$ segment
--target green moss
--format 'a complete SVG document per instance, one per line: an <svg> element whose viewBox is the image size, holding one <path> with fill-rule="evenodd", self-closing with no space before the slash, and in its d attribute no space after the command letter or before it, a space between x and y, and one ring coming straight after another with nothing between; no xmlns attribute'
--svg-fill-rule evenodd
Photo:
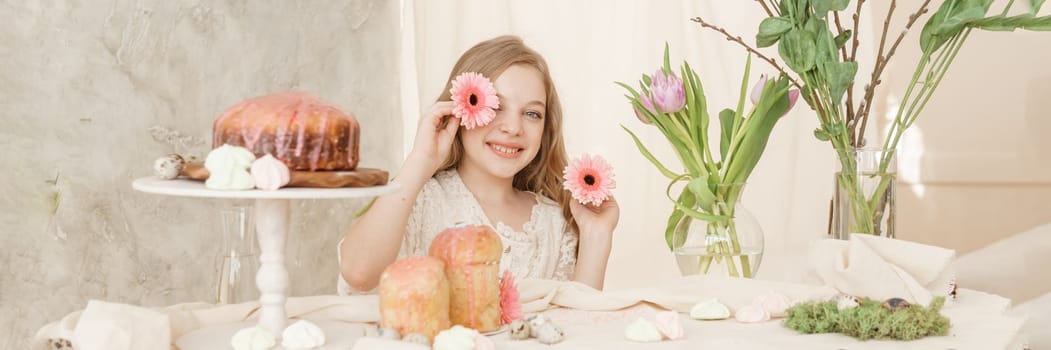
<svg viewBox="0 0 1051 350"><path fill-rule="evenodd" d="M940 310L944 303L944 298L938 297L933 300L929 306L925 307L915 305L892 312L882 307L881 302L868 300L864 301L857 307L839 311L835 301L811 302L798 304L786 310L787 318L784 322L785 327L807 334L826 333L842 333L863 340L875 339L912 340L935 335L946 335L951 326L949 319L940 314Z"/></svg>

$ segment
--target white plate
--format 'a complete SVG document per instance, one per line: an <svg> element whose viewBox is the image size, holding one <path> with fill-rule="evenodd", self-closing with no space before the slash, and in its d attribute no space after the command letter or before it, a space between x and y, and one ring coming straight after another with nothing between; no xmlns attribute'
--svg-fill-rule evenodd
<svg viewBox="0 0 1051 350"><path fill-rule="evenodd" d="M509 325L505 324L506 325L503 325L499 328L495 330L488 332L480 333L483 335L488 336L492 336L500 334L506 332L510 329Z"/></svg>

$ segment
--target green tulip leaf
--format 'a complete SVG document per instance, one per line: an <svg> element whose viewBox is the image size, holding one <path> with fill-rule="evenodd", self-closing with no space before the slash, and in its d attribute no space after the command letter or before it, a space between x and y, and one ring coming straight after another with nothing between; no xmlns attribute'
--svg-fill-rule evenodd
<svg viewBox="0 0 1051 350"><path fill-rule="evenodd" d="M1029 14L1035 16L1039 11L1045 1L1046 0L1029 0L1029 5L1030 9Z"/></svg>
<svg viewBox="0 0 1051 350"><path fill-rule="evenodd" d="M631 136L638 149L643 155L646 158L666 177L673 179L679 176L667 168L657 160L655 156L647 149L633 132L629 129L622 125L621 125L624 130Z"/></svg>
<svg viewBox="0 0 1051 350"><path fill-rule="evenodd" d="M733 129L735 124L740 118L733 109L728 108L720 111L719 115L721 131L720 140L720 151L721 159L726 159L728 150L731 142L735 136L736 132Z"/></svg>

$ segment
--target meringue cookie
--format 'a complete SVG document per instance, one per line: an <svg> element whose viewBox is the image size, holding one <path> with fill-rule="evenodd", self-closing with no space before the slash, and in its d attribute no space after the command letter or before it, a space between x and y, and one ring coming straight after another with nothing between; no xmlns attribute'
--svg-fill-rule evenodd
<svg viewBox="0 0 1051 350"><path fill-rule="evenodd" d="M637 342L659 342L663 339L661 334L657 327L651 322L641 317L627 326L625 330L625 339Z"/></svg>
<svg viewBox="0 0 1051 350"><path fill-rule="evenodd" d="M205 167L209 172L209 176L204 185L209 189L222 190L246 190L254 188L254 181L248 170L255 158L254 154L242 147L225 144L213 150L207 155L205 162Z"/></svg>
<svg viewBox="0 0 1051 350"><path fill-rule="evenodd" d="M541 325L552 322L545 315L538 314L526 318L526 322L530 325L530 336L535 338L538 335L537 332Z"/></svg>
<svg viewBox="0 0 1051 350"><path fill-rule="evenodd" d="M268 350L272 348L277 344L274 336L269 330L256 326L239 330L232 336L230 344L235 350Z"/></svg>
<svg viewBox="0 0 1051 350"><path fill-rule="evenodd" d="M276 190L288 184L290 180L290 170L284 163L278 160L271 155L269 154L255 160L251 166L250 171L254 181L255 187L265 190Z"/></svg>
<svg viewBox="0 0 1051 350"><path fill-rule="evenodd" d="M475 345L474 350L495 350L495 345L493 341L486 336L482 335L483 334L478 334L475 339Z"/></svg>
<svg viewBox="0 0 1051 350"><path fill-rule="evenodd" d="M771 291L758 296L753 300L752 304L761 306L773 317L781 317L785 316L785 310L791 305L791 301L784 295Z"/></svg>
<svg viewBox="0 0 1051 350"><path fill-rule="evenodd" d="M691 318L699 320L722 320L730 317L730 311L728 307L720 302L716 299L711 299L699 303L692 307L690 313Z"/></svg>
<svg viewBox="0 0 1051 350"><path fill-rule="evenodd" d="M169 180L177 178L185 164L185 160L177 154L172 154L156 159L153 165L154 174L160 179Z"/></svg>
<svg viewBox="0 0 1051 350"><path fill-rule="evenodd" d="M755 304L751 304L738 309L735 314L735 317L738 322L745 323L755 323L767 321L771 319L769 312L767 312L765 308L760 305Z"/></svg>
<svg viewBox="0 0 1051 350"><path fill-rule="evenodd" d="M684 328L679 318L679 313L675 311L667 311L665 312L658 312L655 316L655 324L658 329L667 339L672 340L681 339L684 335Z"/></svg>
<svg viewBox="0 0 1051 350"><path fill-rule="evenodd" d="M299 320L286 328L282 334L282 346L287 349L311 349L324 345L326 340L325 335L321 328L315 324L305 320Z"/></svg>
<svg viewBox="0 0 1051 350"><path fill-rule="evenodd" d="M551 322L547 322L540 325L535 331L538 342L548 345L554 344L560 342L564 339L564 333L560 327Z"/></svg>
<svg viewBox="0 0 1051 350"><path fill-rule="evenodd" d="M433 350L470 350L475 348L476 344L476 339L479 334L476 330L457 325L440 332L434 337Z"/></svg>

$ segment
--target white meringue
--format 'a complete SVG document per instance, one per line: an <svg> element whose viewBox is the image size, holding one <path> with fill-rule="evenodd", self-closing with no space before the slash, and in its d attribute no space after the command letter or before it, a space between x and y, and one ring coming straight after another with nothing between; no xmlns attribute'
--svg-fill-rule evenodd
<svg viewBox="0 0 1051 350"><path fill-rule="evenodd" d="M254 188L254 181L248 170L255 158L254 154L242 147L225 144L213 150L207 155L205 162L205 166L209 172L209 176L204 185L209 189L222 190L246 190Z"/></svg>
<svg viewBox="0 0 1051 350"><path fill-rule="evenodd" d="M551 322L547 322L540 325L535 331L537 341L543 344L549 345L561 342L564 338L564 333L560 327Z"/></svg>
<svg viewBox="0 0 1051 350"><path fill-rule="evenodd" d="M720 302L716 299L711 299L699 303L692 307L690 313L691 318L699 320L722 320L730 317L730 311L728 307Z"/></svg>
<svg viewBox="0 0 1051 350"><path fill-rule="evenodd" d="M495 350L495 345L493 341L486 336L481 334L478 334L475 339L475 346L474 350Z"/></svg>
<svg viewBox="0 0 1051 350"><path fill-rule="evenodd" d="M738 322L745 323L755 323L767 321L771 319L769 312L767 312L765 308L760 305L755 304L751 304L738 309L735 314L735 318Z"/></svg>
<svg viewBox="0 0 1051 350"><path fill-rule="evenodd" d="M267 350L271 349L277 344L274 336L270 331L257 326L241 329L232 336L230 344L235 350Z"/></svg>
<svg viewBox="0 0 1051 350"><path fill-rule="evenodd" d="M458 325L440 332L435 336L433 344L433 350L470 350L474 349L476 345L477 337L480 333L475 330Z"/></svg>
<svg viewBox="0 0 1051 350"><path fill-rule="evenodd" d="M627 326L625 330L625 339L636 342L660 342L663 338L657 327L651 322L641 317Z"/></svg>
<svg viewBox="0 0 1051 350"><path fill-rule="evenodd" d="M267 190L276 190L288 184L290 180L290 170L285 164L268 153L267 155L257 159L252 163L250 171L256 188Z"/></svg>
<svg viewBox="0 0 1051 350"><path fill-rule="evenodd" d="M675 311L667 311L663 312L658 312L655 316L655 324L658 329L664 336L670 340L674 340L681 339L684 335L684 328L679 318L679 313Z"/></svg>
<svg viewBox="0 0 1051 350"><path fill-rule="evenodd" d="M282 346L288 349L312 349L324 345L326 340L325 334L321 328L315 324L305 320L299 320L286 328L282 334Z"/></svg>
<svg viewBox="0 0 1051 350"><path fill-rule="evenodd" d="M772 317L781 317L785 316L785 310L793 304L786 296L772 291L758 296L753 300L752 304L759 305L763 307Z"/></svg>

